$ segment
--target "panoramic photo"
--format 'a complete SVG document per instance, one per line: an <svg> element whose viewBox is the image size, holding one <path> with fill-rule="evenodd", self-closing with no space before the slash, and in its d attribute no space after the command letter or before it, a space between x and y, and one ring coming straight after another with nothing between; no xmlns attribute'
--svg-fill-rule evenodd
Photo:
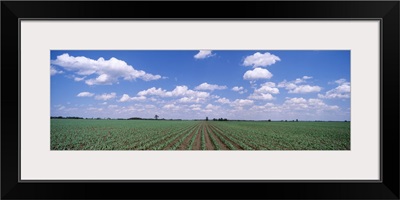
<svg viewBox="0 0 400 200"><path fill-rule="evenodd" d="M50 50L50 150L161 150L165 151L240 150L350 150L350 50L345 50Z"/></svg>

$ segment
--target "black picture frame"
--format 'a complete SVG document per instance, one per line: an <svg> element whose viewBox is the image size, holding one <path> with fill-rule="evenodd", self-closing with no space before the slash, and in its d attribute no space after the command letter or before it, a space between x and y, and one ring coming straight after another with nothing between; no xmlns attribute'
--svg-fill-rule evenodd
<svg viewBox="0 0 400 200"><path fill-rule="evenodd" d="M400 3L396 1L354 1L350 2L340 1L255 1L251 2L237 1L222 1L218 2L204 1L176 1L172 2L164 1L118 1L114 2L102 1L58 1L1 1L1 8L1 118L1 199L120 199L124 198L137 199L255 199L399 199L399 61L399 15ZM222 19L332 19L340 20L357 19L377 19L381 20L381 145L381 168L382 180L377 182L362 181L352 182L341 181L337 182L289 182L283 181L267 182L259 181L255 182L249 181L184 181L103 182L68 181L60 182L19 182L19 141L18 134L21 128L19 123L20 103L20 82L17 78L19 65L19 22L21 18L28 19L167 19L201 19L205 20ZM153 9L161 7L162 11Z"/></svg>

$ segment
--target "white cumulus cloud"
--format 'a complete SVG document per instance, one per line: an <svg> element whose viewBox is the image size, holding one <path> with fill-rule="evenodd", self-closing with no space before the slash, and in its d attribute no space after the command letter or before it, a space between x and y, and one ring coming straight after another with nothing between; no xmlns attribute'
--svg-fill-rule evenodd
<svg viewBox="0 0 400 200"><path fill-rule="evenodd" d="M74 81L78 82L83 80L87 77L85 76L83 77L74 77Z"/></svg>
<svg viewBox="0 0 400 200"><path fill-rule="evenodd" d="M210 50L200 50L195 56L194 54L194 58L197 59L203 59L214 56L216 54L212 54L212 51Z"/></svg>
<svg viewBox="0 0 400 200"><path fill-rule="evenodd" d="M298 78L292 81L287 81L285 80L281 82L276 86L280 88L284 88L289 91L287 92L289 93L304 93L319 92L323 89L319 86L313 86L308 84L304 84L307 80L313 78L309 76L303 76L302 78ZM298 85L302 83L303 83L303 85Z"/></svg>
<svg viewBox="0 0 400 200"><path fill-rule="evenodd" d="M201 109L201 105L199 104L192 104L194 105L190 105L189 108L194 111L200 111Z"/></svg>
<svg viewBox="0 0 400 200"><path fill-rule="evenodd" d="M306 81L300 78L297 78L294 82L296 84L303 83Z"/></svg>
<svg viewBox="0 0 400 200"><path fill-rule="evenodd" d="M144 96L138 96L134 97L131 97L131 100L135 101L138 100L146 100L146 97Z"/></svg>
<svg viewBox="0 0 400 200"><path fill-rule="evenodd" d="M183 103L197 103L204 102L205 100L204 98L188 97L183 97L179 99L178 102Z"/></svg>
<svg viewBox="0 0 400 200"><path fill-rule="evenodd" d="M53 66L50 66L50 72L51 76L58 74L62 74L63 72L64 71L58 70Z"/></svg>
<svg viewBox="0 0 400 200"><path fill-rule="evenodd" d="M275 98L271 95L274 94L279 94L279 90L280 89L276 88L276 84L273 82L267 82L263 84L261 84L261 87L254 90L254 93L249 96L249 99L264 100L271 100Z"/></svg>
<svg viewBox="0 0 400 200"><path fill-rule="evenodd" d="M289 82L285 80L281 82L276 86L280 88L286 88L284 89L290 90L294 89L298 86L293 82Z"/></svg>
<svg viewBox="0 0 400 200"><path fill-rule="evenodd" d="M90 97L94 96L94 93L86 92L82 92L78 94L77 97Z"/></svg>
<svg viewBox="0 0 400 200"><path fill-rule="evenodd" d="M340 109L338 106L334 105L332 106L328 105L325 103L320 99L315 99L311 98L307 100L303 98L288 98L284 103L282 106L282 109L287 110L321 110L319 111L328 110L336 110Z"/></svg>
<svg viewBox="0 0 400 200"><path fill-rule="evenodd" d="M149 89L138 92L139 97L140 96L153 95L160 96L164 96L166 92L167 91L160 88L156 89L158 88L153 87L151 88L149 88Z"/></svg>
<svg viewBox="0 0 400 200"><path fill-rule="evenodd" d="M344 83L346 83L346 79L342 79L344 78L340 79L335 81L334 82L340 85Z"/></svg>
<svg viewBox="0 0 400 200"><path fill-rule="evenodd" d="M103 108L90 107L86 109L89 111L92 111L99 112L103 110Z"/></svg>
<svg viewBox="0 0 400 200"><path fill-rule="evenodd" d="M181 107L174 104L167 104L163 106L164 109L173 110L179 110L180 108Z"/></svg>
<svg viewBox="0 0 400 200"><path fill-rule="evenodd" d="M275 98L270 94L268 93L255 93L251 94L248 98L250 99L261 100L271 100Z"/></svg>
<svg viewBox="0 0 400 200"><path fill-rule="evenodd" d="M267 52L263 54L259 52L256 52L255 54L248 56L244 59L243 65L246 66L251 66L254 68L261 67L265 67L274 64L278 61L280 61L280 59L278 56L271 54L268 52Z"/></svg>
<svg viewBox="0 0 400 200"><path fill-rule="evenodd" d="M240 93L238 94L243 94L247 92L247 89L244 89L241 85L240 87L238 86L234 86L231 90Z"/></svg>
<svg viewBox="0 0 400 200"><path fill-rule="evenodd" d="M101 100L106 101L112 99L116 97L116 93L112 92L114 93L108 93L110 94L104 93L100 95L96 95L95 98L97 100Z"/></svg>
<svg viewBox="0 0 400 200"><path fill-rule="evenodd" d="M85 83L89 85L110 85L118 82L121 77L124 80L130 80L141 79L147 81L156 80L162 78L160 75L154 75L146 72L142 70L135 70L132 66L127 64L126 62L113 57L108 60L106 60L102 57L96 60L95 60L81 56L75 57L68 54L64 54L57 56L57 59L51 60L51 64L59 66L66 70L75 72L78 75L83 76L96 75L97 77L86 80Z"/></svg>
<svg viewBox="0 0 400 200"><path fill-rule="evenodd" d="M146 97L145 96L141 96L131 97L127 94L123 94L123 96L117 101L122 102L134 101L139 100L146 100Z"/></svg>
<svg viewBox="0 0 400 200"><path fill-rule="evenodd" d="M138 95L141 96L153 95L157 96L166 97L178 97L182 96L198 98L206 98L210 96L210 95L208 92L196 91L188 89L188 87L184 85L180 86L176 86L174 90L170 91L167 91L160 88L157 88L153 87L149 89L138 92Z"/></svg>
<svg viewBox="0 0 400 200"><path fill-rule="evenodd" d="M318 86L302 85L301 85L297 86L297 87L293 89L288 91L288 93L306 93L317 92L321 91L322 88Z"/></svg>
<svg viewBox="0 0 400 200"><path fill-rule="evenodd" d="M253 100L245 99L236 99L235 101L231 102L231 106L238 107L249 106L253 104L254 102Z"/></svg>
<svg viewBox="0 0 400 200"><path fill-rule="evenodd" d="M249 80L266 79L270 79L273 75L267 69L259 68L254 68L256 69L246 71L244 75L243 74L243 79L245 80Z"/></svg>
<svg viewBox="0 0 400 200"><path fill-rule="evenodd" d="M195 87L195 90L211 90L209 91L218 90L222 90L227 89L227 86L222 86L214 84L209 84L206 82L204 83L203 83Z"/></svg>
<svg viewBox="0 0 400 200"><path fill-rule="evenodd" d="M340 85L335 88L326 92L325 95L321 94L318 94L318 97L321 98L331 99L336 98L350 98L351 87L350 86L350 82L348 82L344 79L339 79L334 82Z"/></svg>
<svg viewBox="0 0 400 200"><path fill-rule="evenodd" d="M215 101L216 102L223 104L229 104L230 102L230 100L226 98L221 98Z"/></svg>
<svg viewBox="0 0 400 200"><path fill-rule="evenodd" d="M257 93L263 93L278 94L280 89L276 88L276 84L273 82L267 82L263 84L260 85L262 86L254 91Z"/></svg>
<svg viewBox="0 0 400 200"><path fill-rule="evenodd" d="M237 92L242 90L245 88L236 86L232 88L232 90Z"/></svg>
<svg viewBox="0 0 400 200"><path fill-rule="evenodd" d="M216 106L211 104L208 104L205 108L209 110L216 110L220 108L220 106Z"/></svg>
<svg viewBox="0 0 400 200"><path fill-rule="evenodd" d="M130 100L131 98L129 95L125 94L123 94L121 98L120 100L119 98L119 102L126 102Z"/></svg>
<svg viewBox="0 0 400 200"><path fill-rule="evenodd" d="M306 99L302 98L290 98L284 102L290 104L295 104L306 103L307 101Z"/></svg>

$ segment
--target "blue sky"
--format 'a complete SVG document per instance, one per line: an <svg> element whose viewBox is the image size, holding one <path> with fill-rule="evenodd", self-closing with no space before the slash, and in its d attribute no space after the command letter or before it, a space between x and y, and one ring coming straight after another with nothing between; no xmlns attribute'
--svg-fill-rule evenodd
<svg viewBox="0 0 400 200"><path fill-rule="evenodd" d="M132 117L153 118L156 114L165 119L192 119L217 118L261 120L350 120L350 51L342 50L337 51L283 50L173 50L156 50L108 51L98 50L76 51L52 50L50 65L51 89L51 116L62 116L126 118Z"/></svg>

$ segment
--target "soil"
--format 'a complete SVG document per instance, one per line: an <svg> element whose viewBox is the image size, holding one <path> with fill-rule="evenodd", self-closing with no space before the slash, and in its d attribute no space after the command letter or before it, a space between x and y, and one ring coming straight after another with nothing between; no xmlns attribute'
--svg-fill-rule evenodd
<svg viewBox="0 0 400 200"><path fill-rule="evenodd" d="M168 150L172 147L173 147L175 143L179 142L180 139L184 137L185 137L185 136L188 130L189 131L194 127L189 127L189 128L181 132L181 135L175 139L175 140L168 144L164 149L164 150Z"/></svg>
<svg viewBox="0 0 400 200"><path fill-rule="evenodd" d="M196 126L192 129L192 133L188 136L180 146L178 149L179 150L188 150L188 146L190 145L191 140L194 134L195 136L198 125Z"/></svg>
<svg viewBox="0 0 400 200"><path fill-rule="evenodd" d="M231 140L226 136L219 130L214 127L216 126L209 125L214 128L214 131L216 131L224 138L232 144L235 148L239 150L243 150L243 148L236 143Z"/></svg>
<svg viewBox="0 0 400 200"><path fill-rule="evenodd" d="M213 145L211 140L209 136L208 129L208 124L206 123L203 127L203 131L205 135L204 135L206 143L206 150L215 150L215 149L214 145Z"/></svg>
<svg viewBox="0 0 400 200"><path fill-rule="evenodd" d="M222 150L229 150L229 148L216 136L213 130L210 126L208 126L209 130L209 135L211 135L216 141L219 145L221 151Z"/></svg>
<svg viewBox="0 0 400 200"><path fill-rule="evenodd" d="M196 134L196 138L194 142L192 150L201 150L201 128L199 128ZM203 124L199 125L202 126L202 125Z"/></svg>

